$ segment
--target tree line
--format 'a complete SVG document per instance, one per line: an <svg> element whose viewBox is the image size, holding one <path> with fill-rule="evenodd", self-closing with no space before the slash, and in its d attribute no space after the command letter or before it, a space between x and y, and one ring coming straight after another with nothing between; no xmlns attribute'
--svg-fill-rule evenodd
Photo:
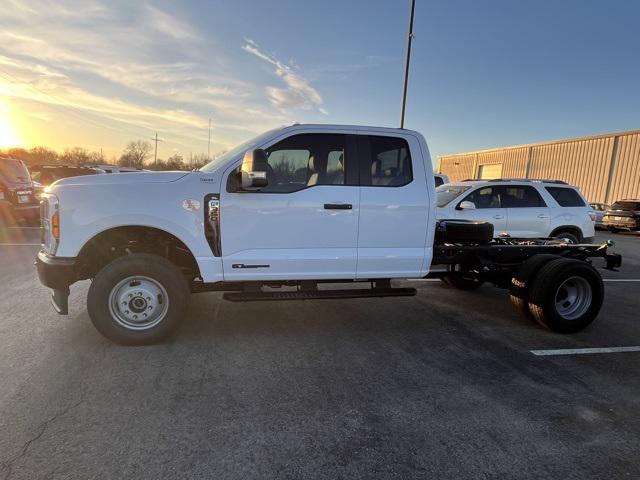
<svg viewBox="0 0 640 480"><path fill-rule="evenodd" d="M59 164L79 166L86 166L106 164L115 164L126 167L141 168L152 170L188 170L203 167L209 160L205 154L196 154L186 160L178 152L165 159L158 158L156 162L152 157L153 147L149 142L142 140L136 140L128 143L120 156L112 156L108 158L100 151L92 151L79 147L69 148L60 153L50 148L43 146L38 146L30 149L20 148L11 148L4 150L0 150L1 153L12 158L22 160L29 167L44 164ZM217 156L225 152L220 152Z"/></svg>

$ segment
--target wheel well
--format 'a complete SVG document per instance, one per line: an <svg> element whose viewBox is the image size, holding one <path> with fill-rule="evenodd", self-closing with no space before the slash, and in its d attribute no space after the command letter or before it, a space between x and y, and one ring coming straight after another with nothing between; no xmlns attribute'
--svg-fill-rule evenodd
<svg viewBox="0 0 640 480"><path fill-rule="evenodd" d="M95 236L83 246L78 256L79 274L80 279L93 278L102 268L115 259L133 253L149 253L162 256L177 265L190 280L201 275L194 256L187 246L179 239L173 235L163 230L151 227L139 226L122 226L103 231Z"/></svg>
<svg viewBox="0 0 640 480"><path fill-rule="evenodd" d="M575 226L560 226L553 230L551 234L550 233L550 237L554 237L563 232L568 233L570 233L576 236L577 236L578 240L582 242L583 236L581 229Z"/></svg>

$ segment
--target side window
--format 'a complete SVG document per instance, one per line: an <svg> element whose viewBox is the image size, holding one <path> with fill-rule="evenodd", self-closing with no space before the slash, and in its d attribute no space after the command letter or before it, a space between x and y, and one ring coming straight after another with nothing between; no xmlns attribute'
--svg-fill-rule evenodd
<svg viewBox="0 0 640 480"><path fill-rule="evenodd" d="M560 206L565 207L584 207L585 203L580 196L575 190L571 188L561 187L545 187L549 193Z"/></svg>
<svg viewBox="0 0 640 480"><path fill-rule="evenodd" d="M496 208L502 208L502 203L501 199L502 195L502 187L482 187L469 194L463 201L469 201L474 203L477 209Z"/></svg>
<svg viewBox="0 0 640 480"><path fill-rule="evenodd" d="M266 149L268 166L267 175L268 184L257 193L290 193L314 186L325 185L347 185L346 156L346 136L339 134L300 134L285 139ZM230 175L227 185L228 191L237 191L237 176Z"/></svg>
<svg viewBox="0 0 640 480"><path fill-rule="evenodd" d="M272 191L294 191L306 186L309 162L311 155L310 150L302 148L298 149L287 149L283 148L268 153L268 163L271 170L267 173L271 173L269 180L269 184L266 190L270 187L280 189ZM270 182L274 179L275 183Z"/></svg>
<svg viewBox="0 0 640 480"><path fill-rule="evenodd" d="M504 193L501 199L502 207L509 208L543 207L546 207L546 204L536 189L530 186L514 186L506 185L504 188Z"/></svg>
<svg viewBox="0 0 640 480"><path fill-rule="evenodd" d="M411 159L407 142L403 139L394 137L372 136L368 136L366 141L360 144L368 144L368 150L366 147L361 155L362 161L364 162L361 170L361 181L363 186L383 186L396 187L406 185L412 181Z"/></svg>
<svg viewBox="0 0 640 480"><path fill-rule="evenodd" d="M435 176L434 178L435 182L435 186L438 187L444 184L443 178L439 176Z"/></svg>

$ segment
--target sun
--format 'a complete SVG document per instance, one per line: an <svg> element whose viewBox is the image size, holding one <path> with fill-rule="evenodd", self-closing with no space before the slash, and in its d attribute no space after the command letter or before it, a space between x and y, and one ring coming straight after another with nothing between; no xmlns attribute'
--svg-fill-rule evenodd
<svg viewBox="0 0 640 480"><path fill-rule="evenodd" d="M11 111L9 105L5 102L0 101L0 148L5 148L20 145L21 140L15 127L15 123L12 118Z"/></svg>

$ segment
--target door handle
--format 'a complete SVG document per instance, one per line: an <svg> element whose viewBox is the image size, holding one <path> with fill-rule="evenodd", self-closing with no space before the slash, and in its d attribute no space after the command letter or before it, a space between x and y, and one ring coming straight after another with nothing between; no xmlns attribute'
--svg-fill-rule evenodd
<svg viewBox="0 0 640 480"><path fill-rule="evenodd" d="M494 215L493 218L496 219L502 219L505 217L502 215Z"/></svg>
<svg viewBox="0 0 640 480"><path fill-rule="evenodd" d="M548 215L540 214L536 217L543 219L549 218L549 216Z"/></svg>
<svg viewBox="0 0 640 480"><path fill-rule="evenodd" d="M325 203L324 205L324 209L343 210L351 210L352 208L352 204L332 203Z"/></svg>

